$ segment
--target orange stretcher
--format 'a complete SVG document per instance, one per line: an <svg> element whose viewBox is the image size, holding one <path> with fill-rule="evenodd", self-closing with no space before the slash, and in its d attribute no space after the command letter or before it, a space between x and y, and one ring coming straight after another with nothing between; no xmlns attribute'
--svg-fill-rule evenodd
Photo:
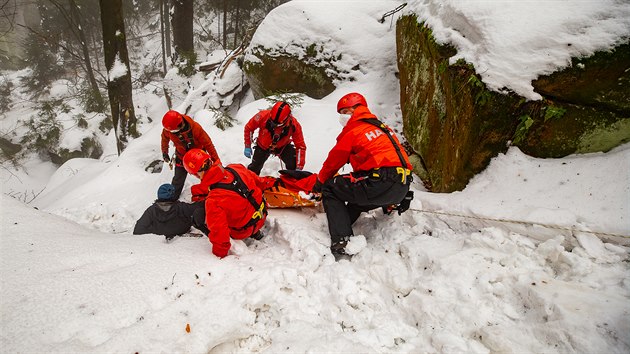
<svg viewBox="0 0 630 354"><path fill-rule="evenodd" d="M311 172L303 171L295 171L281 170L275 186L263 192L269 208L285 208L308 207L313 207L319 205L319 195L314 195L311 191L316 180L317 176ZM312 199L306 196L312 196Z"/></svg>

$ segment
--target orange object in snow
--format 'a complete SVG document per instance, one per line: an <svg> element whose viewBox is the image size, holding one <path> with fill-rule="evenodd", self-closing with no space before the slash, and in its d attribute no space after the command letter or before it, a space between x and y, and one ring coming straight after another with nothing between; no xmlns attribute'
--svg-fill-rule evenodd
<svg viewBox="0 0 630 354"><path fill-rule="evenodd" d="M190 330L190 326L187 322L186 328L186 332L189 333L190 333L191 329Z"/></svg>
<svg viewBox="0 0 630 354"><path fill-rule="evenodd" d="M264 191L264 197L266 201L269 208L283 208L306 207L311 207L316 206L320 203L317 201L301 197L299 192L292 191L288 189L281 186L278 186Z"/></svg>

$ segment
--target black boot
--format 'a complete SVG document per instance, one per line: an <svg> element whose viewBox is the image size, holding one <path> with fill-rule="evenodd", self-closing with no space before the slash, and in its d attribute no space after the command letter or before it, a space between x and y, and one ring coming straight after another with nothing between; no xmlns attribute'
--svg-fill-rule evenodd
<svg viewBox="0 0 630 354"><path fill-rule="evenodd" d="M337 241L332 243L330 248L333 255L348 255L345 250L346 244L347 246L348 240L346 239L341 239L343 240Z"/></svg>
<svg viewBox="0 0 630 354"><path fill-rule="evenodd" d="M266 235L260 230L259 230L251 236L250 237L256 240L261 240Z"/></svg>

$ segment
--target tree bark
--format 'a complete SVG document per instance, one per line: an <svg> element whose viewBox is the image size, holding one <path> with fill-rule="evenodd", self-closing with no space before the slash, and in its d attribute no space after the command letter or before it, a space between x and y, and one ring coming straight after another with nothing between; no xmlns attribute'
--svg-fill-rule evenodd
<svg viewBox="0 0 630 354"><path fill-rule="evenodd" d="M223 0L223 39L222 44L224 49L228 48L227 47L227 19L228 5L227 0Z"/></svg>
<svg viewBox="0 0 630 354"><path fill-rule="evenodd" d="M166 55L169 59L172 55L171 50L171 26L170 15L169 0L163 0L162 4L164 13L164 23L165 39L165 43Z"/></svg>
<svg viewBox="0 0 630 354"><path fill-rule="evenodd" d="M172 20L173 38L173 42L176 53L181 57L193 52L194 51L193 44L193 0L173 0L173 4L174 8Z"/></svg>
<svg viewBox="0 0 630 354"><path fill-rule="evenodd" d="M239 31L239 27L240 7L240 0L236 0L236 11L234 31L234 38L233 47L237 49L237 44Z"/></svg>
<svg viewBox="0 0 630 354"><path fill-rule="evenodd" d="M125 148L130 137L138 137L136 125L137 121L135 115L132 95L131 74L130 70L122 8L122 0L99 0L103 37L104 59L108 75L107 85L112 117L117 143L117 147L119 155ZM123 65L126 69L125 73L117 73L112 70Z"/></svg>
<svg viewBox="0 0 630 354"><path fill-rule="evenodd" d="M168 16L165 16L164 7L165 0L160 0L160 5L159 3L160 11L160 27L161 39L162 59L162 63L163 69L162 74L163 78L165 76L167 71L166 64L166 41L165 36L166 38L165 25L165 18Z"/></svg>

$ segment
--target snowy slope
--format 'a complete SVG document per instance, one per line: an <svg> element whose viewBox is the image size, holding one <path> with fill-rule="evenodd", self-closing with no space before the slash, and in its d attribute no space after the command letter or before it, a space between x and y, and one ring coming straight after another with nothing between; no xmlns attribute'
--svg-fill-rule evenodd
<svg viewBox="0 0 630 354"><path fill-rule="evenodd" d="M411 213L398 217L376 213L361 218L354 229L367 238L367 246L350 261L335 262L330 254L324 214L316 210L272 210L267 227L268 238L261 241L234 241L232 255L222 260L212 257L207 239L184 238L167 245L160 236L102 233L29 207L3 195L1 252L1 344L5 351L173 352L238 351L410 352L425 351L456 351L479 352L495 351L624 352L630 345L625 334L630 330L627 273L627 248L604 243L592 235L580 235L578 246L565 250L560 236L543 242L499 228L484 228L476 232L461 232L435 220Z"/></svg>
<svg viewBox="0 0 630 354"><path fill-rule="evenodd" d="M163 102L146 95L142 104L155 122L143 126L143 136L133 141L119 158L71 160L56 171L35 201L29 207L3 194L0 201L0 347L7 352L397 352L628 352L630 348L630 292L627 238L613 237L604 241L590 233L492 221L477 218L519 220L630 236L630 144L606 153L547 160L530 158L515 149L495 158L487 170L472 180L462 193L436 194L425 192L418 180L413 185L417 196L407 214L386 216L378 210L364 215L356 222L353 245L361 251L350 260L335 262L330 253L326 219L321 209L270 210L263 241L234 241L231 255L221 260L212 255L209 241L203 238L179 238L169 245L156 235L131 236L129 229L153 199L158 186L173 177L168 168L154 175L143 168L159 157L160 116L165 109ZM348 35L334 35L339 40L354 38L361 28L379 38L370 49L355 45L349 50L367 64L375 51L383 71L374 66L352 83L339 83L338 90L321 100L307 99L293 111L304 128L307 147L307 170L317 171L340 130L335 109L338 98L353 89L364 93L374 112L393 125L399 124L397 81L390 68L396 57L383 55L393 42L394 29L376 21L382 14L374 9L396 7L396 1L370 1L364 12L357 2L295 1L278 8L276 15L305 11L310 21L287 32L274 32L276 39L307 36L315 29L331 28L317 23L338 23ZM237 124L223 132L215 128L211 112L202 109L190 113L210 134L224 163L248 163L242 154L244 122L269 103L261 99L244 105L236 115ZM281 166L278 158L270 158L261 174L274 175ZM477 219L435 214L430 211L469 215ZM352 22L351 9L362 22ZM336 45L342 50L350 41Z"/></svg>

